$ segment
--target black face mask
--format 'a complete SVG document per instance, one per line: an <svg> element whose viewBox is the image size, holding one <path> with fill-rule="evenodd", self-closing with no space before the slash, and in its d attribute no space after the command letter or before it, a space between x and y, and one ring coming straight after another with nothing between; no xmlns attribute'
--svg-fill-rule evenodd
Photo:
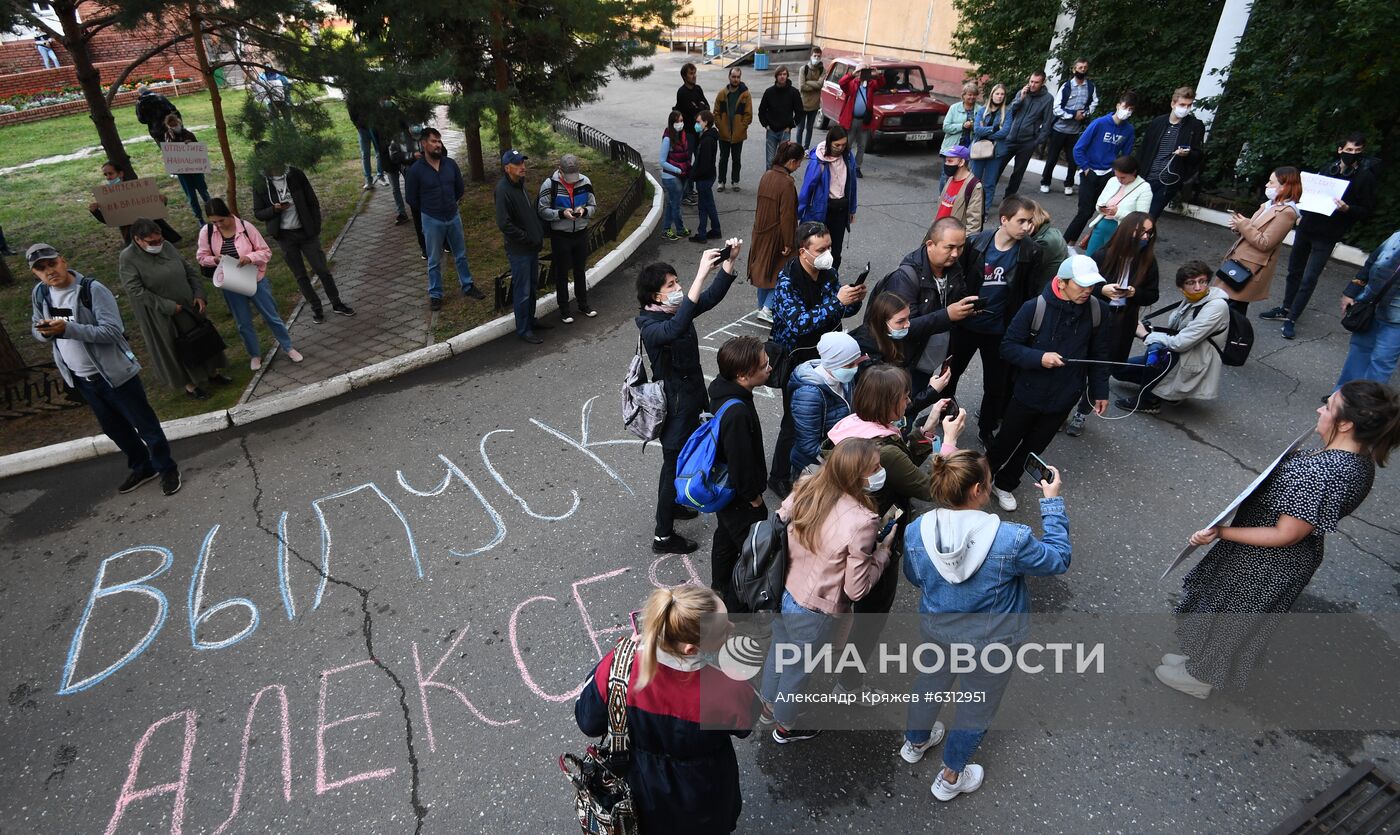
<svg viewBox="0 0 1400 835"><path fill-rule="evenodd" d="M1358 152L1340 152L1339 156L1342 162L1347 165L1350 166L1357 164L1362 158L1362 154Z"/></svg>
<svg viewBox="0 0 1400 835"><path fill-rule="evenodd" d="M1078 80L1082 80L1086 77L1087 73L1080 71L1074 71L1073 74L1074 78Z"/></svg>

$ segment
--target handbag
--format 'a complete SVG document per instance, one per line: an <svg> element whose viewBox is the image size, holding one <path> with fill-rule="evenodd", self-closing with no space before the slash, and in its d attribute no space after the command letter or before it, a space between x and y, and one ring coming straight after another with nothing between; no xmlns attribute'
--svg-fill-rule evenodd
<svg viewBox="0 0 1400 835"><path fill-rule="evenodd" d="M1229 257L1216 272L1216 277L1237 292L1241 292L1254 276L1253 271L1235 259Z"/></svg>
<svg viewBox="0 0 1400 835"><path fill-rule="evenodd" d="M1373 294L1363 291L1362 296L1349 306L1342 316L1341 323L1346 330L1353 333L1364 333L1370 331L1374 324L1376 309L1379 303L1387 294L1400 276L1400 267L1395 272L1384 284L1379 291Z"/></svg>
<svg viewBox="0 0 1400 835"><path fill-rule="evenodd" d="M174 343L175 351L182 364L188 367L197 367L207 362L221 353L226 349L226 344L212 322L207 318L191 309L185 309L178 312L172 317L177 333ZM182 329L184 320L192 323Z"/></svg>
<svg viewBox="0 0 1400 835"><path fill-rule="evenodd" d="M649 382L646 370L643 341L639 333L637 351L632 359L621 389L621 404L623 424L628 431L645 442L658 440L668 412L665 384L660 373L653 367L653 380ZM669 346L663 350L663 358L668 350Z"/></svg>
<svg viewBox="0 0 1400 835"><path fill-rule="evenodd" d="M627 689L636 652L636 638L627 634L616 643L608 677L608 731L596 746L590 744L582 757L567 753L560 756L557 763L575 789L575 813L583 835L638 835L640 830L630 787L625 778L630 762L626 706Z"/></svg>
<svg viewBox="0 0 1400 835"><path fill-rule="evenodd" d="M970 159L975 160L989 159L995 157L995 142L989 139L980 139L973 142L970 148Z"/></svg>

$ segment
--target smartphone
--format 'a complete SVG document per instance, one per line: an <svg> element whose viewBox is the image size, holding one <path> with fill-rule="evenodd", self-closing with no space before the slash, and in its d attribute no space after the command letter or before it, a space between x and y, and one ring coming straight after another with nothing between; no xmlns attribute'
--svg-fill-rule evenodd
<svg viewBox="0 0 1400 835"><path fill-rule="evenodd" d="M986 309L988 302L987 298L978 296L973 302L972 307L974 312L980 312Z"/></svg>
<svg viewBox="0 0 1400 835"><path fill-rule="evenodd" d="M1026 459L1025 472L1030 476L1038 483L1043 481L1049 483L1054 481L1054 474L1050 468L1041 457L1034 453L1030 453Z"/></svg>
<svg viewBox="0 0 1400 835"><path fill-rule="evenodd" d="M948 418L957 416L960 410L960 406L955 398L949 398L938 418L939 423Z"/></svg>
<svg viewBox="0 0 1400 835"><path fill-rule="evenodd" d="M942 377L950 371L953 358L950 353L942 363L936 377Z"/></svg>
<svg viewBox="0 0 1400 835"><path fill-rule="evenodd" d="M734 248L733 245L727 245L720 249L718 262L722 263L732 257Z"/></svg>
<svg viewBox="0 0 1400 835"><path fill-rule="evenodd" d="M877 543L882 542L896 527L903 514L903 510L896 506L887 521L878 533L876 539Z"/></svg>
<svg viewBox="0 0 1400 835"><path fill-rule="evenodd" d="M629 615L634 634L640 634L639 619L640 611L632 611Z"/></svg>
<svg viewBox="0 0 1400 835"><path fill-rule="evenodd" d="M865 283L871 270L871 265L868 261L864 269L852 284L852 286L859 286Z"/></svg>

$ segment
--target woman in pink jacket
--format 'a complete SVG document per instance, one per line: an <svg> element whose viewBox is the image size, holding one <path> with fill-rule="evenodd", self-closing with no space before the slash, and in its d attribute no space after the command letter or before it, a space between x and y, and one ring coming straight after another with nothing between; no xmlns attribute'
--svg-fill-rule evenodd
<svg viewBox="0 0 1400 835"><path fill-rule="evenodd" d="M205 213L209 223L199 232L197 260L204 267L213 268L212 279L216 287L223 287L222 255L237 258L239 265L255 264L259 270L255 294L251 297L223 289L223 295L236 322L242 341L251 358L250 367L255 371L261 367L261 349L252 318L252 307L256 307L283 350L293 362L302 362L303 356L293 347L290 334L279 314L266 275L267 266L271 258L271 250L257 229L232 214L225 202L219 198L212 198L205 204Z"/></svg>
<svg viewBox="0 0 1400 835"><path fill-rule="evenodd" d="M838 443L815 474L799 481L780 508L780 516L789 521L788 542L789 563L780 616L773 621L773 642L763 676L761 693L764 703L764 719L777 722L772 735L778 744L814 737L818 731L796 729L798 706L792 695L801 693L807 674L802 663L789 664L778 670L776 648L781 644L818 648L834 639L841 616L850 613L853 601L867 595L889 563L888 537L893 525L881 526L872 494L881 488L885 476L876 444L873 440L857 438Z"/></svg>

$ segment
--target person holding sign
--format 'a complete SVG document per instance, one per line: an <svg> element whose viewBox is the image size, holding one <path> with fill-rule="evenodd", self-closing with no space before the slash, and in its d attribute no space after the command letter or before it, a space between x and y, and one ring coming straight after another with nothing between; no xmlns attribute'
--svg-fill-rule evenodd
<svg viewBox="0 0 1400 835"><path fill-rule="evenodd" d="M199 225L203 225L204 219L200 209L200 198L205 202L211 200L204 173L177 173L176 176L189 203L191 211ZM162 142L193 143L198 141L195 135L185 127L178 113L170 113L164 119L165 132Z"/></svg>
<svg viewBox="0 0 1400 835"><path fill-rule="evenodd" d="M1300 449L1283 458L1269 477L1237 509L1231 525L1206 528L1193 534L1190 541L1195 547L1217 543L1184 580L1176 630L1182 652L1165 654L1154 673L1164 685L1203 700L1216 688L1243 689L1273 631L1268 615L1287 613L1308 584L1323 558L1325 534L1338 531L1338 522L1358 509L1371 489L1377 464L1383 467L1400 438L1400 393L1375 381L1354 381L1339 388L1318 411L1316 429L1324 448Z"/></svg>
<svg viewBox="0 0 1400 835"><path fill-rule="evenodd" d="M88 206L90 213L98 222L110 225L117 225L122 236L124 245L129 245L131 241L130 223L110 224L99 202L93 201ZM101 167L101 172L105 186L112 186L120 185L124 181L121 173L113 163L105 160ZM156 218L155 222L160 227L163 239L173 244L177 244L182 240L182 236L168 224L164 218ZM158 196L163 206L169 200L163 195Z"/></svg>
<svg viewBox="0 0 1400 835"><path fill-rule="evenodd" d="M215 286L223 289L223 295L236 322L245 348L251 357L250 368L255 371L261 368L261 349L252 319L252 307L256 307L288 358L294 362L301 362L304 356L294 348L287 328L280 316L266 276L266 269L272 255L271 250L256 228L232 214L224 200L215 197L204 205L210 223L199 234L197 259L202 266L214 269L212 279ZM225 287L225 272L250 265L256 266L256 282L251 293L243 293Z"/></svg>

